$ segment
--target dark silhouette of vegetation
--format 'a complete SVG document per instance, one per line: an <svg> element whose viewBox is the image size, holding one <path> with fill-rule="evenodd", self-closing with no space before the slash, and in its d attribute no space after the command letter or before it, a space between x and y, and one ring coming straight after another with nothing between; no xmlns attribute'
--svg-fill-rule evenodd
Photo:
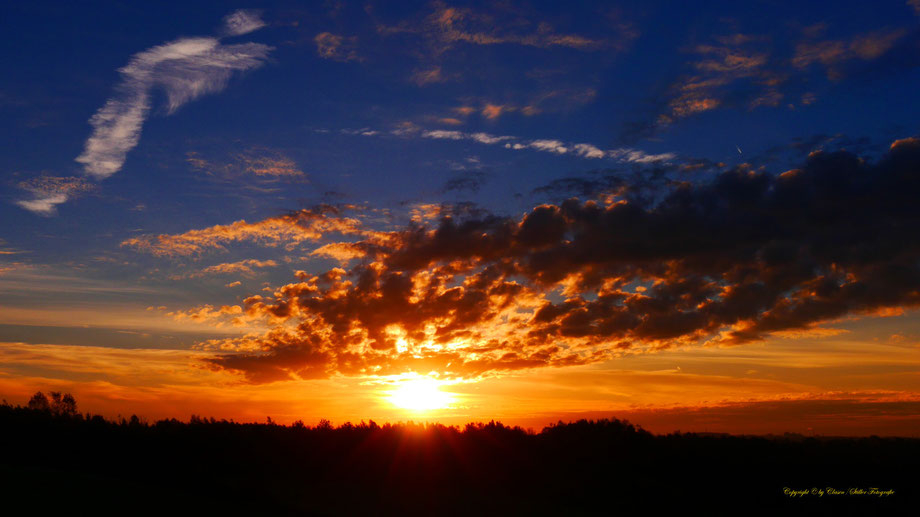
<svg viewBox="0 0 920 517"><path fill-rule="evenodd" d="M77 408L75 398L70 394L62 394L59 392L50 392L51 396L51 400L40 391L34 394L28 403L28 408L35 410L49 412L55 415L77 416Z"/></svg>
<svg viewBox="0 0 920 517"><path fill-rule="evenodd" d="M188 422L171 419L149 423L135 415L115 421L77 412L74 397L52 392L50 399L39 392L25 406L0 405L4 451L0 458L0 483L11 497L27 503L35 516L57 510L69 514L150 514L355 515L363 513L382 515L618 515L664 508L702 511L708 515L823 513L837 506L864 514L884 514L916 505L920 440L904 438L829 438L794 435L771 437L689 434L654 435L623 420L560 422L535 432L494 422L468 424L461 428L435 424L359 422L335 426L326 419L311 427L299 421L288 427L274 423L240 423L192 415ZM892 496L788 497L783 488L800 489L829 487L893 489ZM55 486L55 497L45 497L49 486Z"/></svg>

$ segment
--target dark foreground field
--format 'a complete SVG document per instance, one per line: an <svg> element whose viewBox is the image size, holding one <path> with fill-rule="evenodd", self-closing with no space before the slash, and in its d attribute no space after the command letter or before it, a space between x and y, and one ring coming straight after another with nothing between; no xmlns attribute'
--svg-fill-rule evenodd
<svg viewBox="0 0 920 517"><path fill-rule="evenodd" d="M898 515L916 509L920 440L891 438L832 438L704 436L696 434L653 435L619 420L583 421L555 425L534 433L497 423L470 424L463 428L429 425L323 424L316 427L244 424L193 417L189 423L166 419L149 425L134 419L115 422L65 409L33 409L0 405L0 435L4 449L0 461L0 491L6 515L210 515L233 514L270 515L633 515L667 507L689 515L814 514ZM783 488L826 491L791 498ZM844 492L836 495L827 492L828 486ZM859 488L867 493L846 493Z"/></svg>

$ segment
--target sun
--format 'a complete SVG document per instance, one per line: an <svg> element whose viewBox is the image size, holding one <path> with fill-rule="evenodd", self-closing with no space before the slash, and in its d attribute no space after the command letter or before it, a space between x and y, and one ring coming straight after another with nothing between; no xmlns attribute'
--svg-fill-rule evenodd
<svg viewBox="0 0 920 517"><path fill-rule="evenodd" d="M454 400L453 396L440 390L440 383L434 380L422 378L402 381L394 390L390 392L389 401L394 405L400 408L415 411L423 411L447 408Z"/></svg>

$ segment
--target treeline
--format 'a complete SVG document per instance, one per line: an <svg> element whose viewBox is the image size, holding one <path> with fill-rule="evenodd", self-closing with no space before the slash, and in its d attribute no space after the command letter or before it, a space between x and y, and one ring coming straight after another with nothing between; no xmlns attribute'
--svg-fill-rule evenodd
<svg viewBox="0 0 920 517"><path fill-rule="evenodd" d="M234 422L194 416L187 422L171 419L149 423L135 416L114 421L78 412L74 397L53 393L50 398L38 394L25 406L0 405L0 427L4 448L0 461L0 484L11 496L35 506L34 514L81 509L90 514L114 512L129 515L163 513L286 515L424 514L429 515L611 515L665 507L751 514L801 511L808 514L835 506L880 514L916 504L920 440L901 438L748 437L688 434L653 435L625 421L613 419L559 423L535 432L494 422L465 425L347 423L336 427L324 420L317 425ZM827 487L892 489L893 495L789 496L783 488L800 490Z"/></svg>

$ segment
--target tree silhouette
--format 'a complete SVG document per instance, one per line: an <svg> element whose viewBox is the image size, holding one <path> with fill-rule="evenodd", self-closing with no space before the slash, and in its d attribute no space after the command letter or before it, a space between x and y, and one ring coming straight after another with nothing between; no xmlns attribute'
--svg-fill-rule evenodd
<svg viewBox="0 0 920 517"><path fill-rule="evenodd" d="M72 417L77 415L77 404L75 398L69 393L63 393L54 391L50 392L50 400L43 392L38 391L29 400L27 406L30 409L49 413L58 416L65 416Z"/></svg>
<svg viewBox="0 0 920 517"><path fill-rule="evenodd" d="M28 408L31 409L41 411L50 411L50 404L48 399L46 395L40 391L37 391L31 398L28 403Z"/></svg>
<svg viewBox="0 0 920 517"><path fill-rule="evenodd" d="M51 407L50 409L53 414L61 416L75 416L77 412L77 407L75 399L70 393L62 394L59 392L50 392L51 396Z"/></svg>
<svg viewBox="0 0 920 517"><path fill-rule="evenodd" d="M681 433L658 436L626 421L611 419L558 422L536 433L495 421L456 426L426 423L346 423L337 427L325 419L312 427L299 422L289 427L275 422L239 423L194 415L185 423L173 418L149 424L136 416L114 420L76 414L77 403L70 394L37 392L24 407L0 404L0 426L7 446L0 456L0 485L9 493L22 493L37 505L32 514L71 514L74 508L39 511L49 501L38 476L57 475L73 488L72 497L54 498L63 502L94 493L98 486L108 486L105 496L92 499L95 504L111 504L109 514L143 499L162 514L173 514L183 503L189 514L324 515L628 515L668 509L669 500L683 508L707 508L710 515L740 514L747 508L760 508L762 514L785 515L787 510L812 510L811 504L844 506L843 514L898 514L899 507L915 507L920 440L904 438L841 438L792 435L764 437ZM790 499L781 489L813 486L874 487L893 490L893 496ZM150 502L150 489L164 496Z"/></svg>

